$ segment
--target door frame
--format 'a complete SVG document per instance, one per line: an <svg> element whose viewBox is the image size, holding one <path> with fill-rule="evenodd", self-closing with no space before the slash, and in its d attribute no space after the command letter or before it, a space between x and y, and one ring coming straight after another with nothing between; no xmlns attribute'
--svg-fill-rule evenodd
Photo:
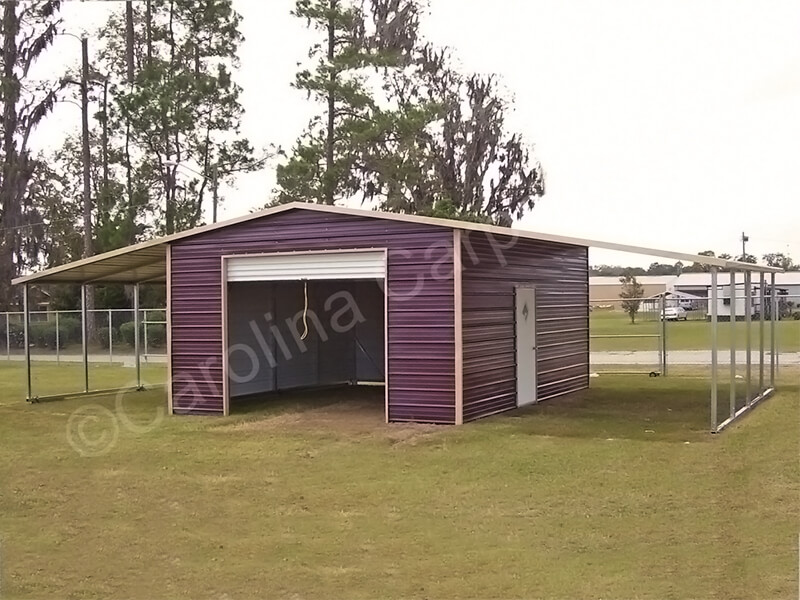
<svg viewBox="0 0 800 600"><path fill-rule="evenodd" d="M385 422L389 423L389 329L388 325L389 301L388 274L389 267L388 254L388 248L382 247L370 247L366 248L345 248L325 250L314 250L242 253L238 254L225 254L220 257L221 263L221 312L223 381L222 382L223 404L223 414L227 417L230 413L230 395L228 353L229 344L228 333L229 322L228 299L228 283L227 264L230 259L248 257L291 255L305 255L336 254L362 252L383 252L384 273L382 278L376 279L383 292L384 302L384 363L385 371L384 394L384 404ZM275 283L290 280L277 280L263 279Z"/></svg>
<svg viewBox="0 0 800 600"><path fill-rule="evenodd" d="M537 330L536 324L537 312L537 302L536 287L532 285L516 285L514 289L514 323L515 353L516 388L516 403L517 407L521 407L538 403L538 375ZM517 318L519 305L520 293L523 289L526 293L530 291L530 295L532 318L529 320L533 327L530 354L532 365L532 391L533 399L521 402L521 388L522 378L520 368L521 361L520 344L520 324ZM523 355L521 360L528 360Z"/></svg>

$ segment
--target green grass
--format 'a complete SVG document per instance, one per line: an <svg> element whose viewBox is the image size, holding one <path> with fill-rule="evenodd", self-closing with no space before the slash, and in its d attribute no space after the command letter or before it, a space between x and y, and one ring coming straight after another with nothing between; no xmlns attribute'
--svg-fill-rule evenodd
<svg viewBox="0 0 800 600"><path fill-rule="evenodd" d="M82 392L84 385L84 371L81 363L66 363L57 364L53 362L44 363L35 361L32 365L32 388L34 396L46 396L56 394ZM122 387L134 387L136 383L135 369L121 366L98 363L89 363L89 381L91 390L104 390ZM18 402L25 399L25 382L26 378L24 364L16 361L5 362L0 358L0 381L2 385L0 392L0 405ZM142 364L142 382L150 385L163 384L166 380L166 367L162 364Z"/></svg>
<svg viewBox="0 0 800 600"><path fill-rule="evenodd" d="M643 314L638 317L636 324L631 324L628 316L620 311L605 311L595 310L590 317L590 331L592 335L628 335L659 334L661 323ZM667 350L702 350L711 348L711 327L709 322L702 320L690 320L677 322L666 322ZM591 340L591 351L658 350L658 338L597 338ZM784 320L776 323L776 335L779 352L800 352L800 321L792 320ZM718 330L720 348L730 348L731 325L729 322L720 322ZM746 322L738 321L734 323L737 348L746 349ZM754 321L751 325L752 344L757 347L759 336L759 324ZM765 346L769 349L769 323L765 323Z"/></svg>
<svg viewBox="0 0 800 600"><path fill-rule="evenodd" d="M247 405L232 417L167 417L146 428L164 406L163 391L130 393L121 405L131 425L124 425L115 396L25 405L19 367L0 365L3 386L0 410L0 516L2 598L627 598L792 598L797 589L798 485L798 388L795 377L778 394L720 436L707 434L707 385L702 379L603 377L592 380L593 390L460 427L382 425L381 390L359 390L346 401L342 392L289 396ZM71 413L91 404L110 410L83 430L88 440L100 440L115 415L120 435L107 454L92 458L79 456L67 441ZM120 368L96 367L97 379L119 377ZM55 382L64 372L42 366L42 377Z"/></svg>

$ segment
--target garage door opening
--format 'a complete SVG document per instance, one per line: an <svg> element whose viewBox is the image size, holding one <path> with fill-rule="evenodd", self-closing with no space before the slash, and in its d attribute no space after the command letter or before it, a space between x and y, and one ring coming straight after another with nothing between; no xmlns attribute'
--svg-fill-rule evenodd
<svg viewBox="0 0 800 600"><path fill-rule="evenodd" d="M323 389L344 386L386 386L386 334L384 280L385 252L349 252L347 253L274 255L229 258L226 273L226 396L227 412L249 411L260 402L283 402L282 392L292 391L292 402L305 397L310 407L327 402ZM354 393L358 399L375 398L376 394ZM341 398L343 394L339 391L331 397ZM385 412L385 392L381 408Z"/></svg>

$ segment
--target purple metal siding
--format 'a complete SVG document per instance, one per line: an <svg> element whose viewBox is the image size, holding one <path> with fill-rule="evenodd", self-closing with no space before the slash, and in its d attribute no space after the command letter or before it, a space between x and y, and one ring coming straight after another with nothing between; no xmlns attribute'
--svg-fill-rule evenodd
<svg viewBox="0 0 800 600"><path fill-rule="evenodd" d="M421 421L447 424L455 422L455 359L452 231L447 228L327 213L293 210L209 232L175 242L172 246L172 311L173 403L176 412L223 412L221 256L233 254L384 248L388 248L388 283L389 417L390 421Z"/></svg>
<svg viewBox="0 0 800 600"><path fill-rule="evenodd" d="M513 408L516 404L516 362L514 288L518 285L535 285L537 292L537 336L538 398L542 400L567 392L588 387L588 248L510 237L500 237L465 231L462 237L463 346L464 374L464 422Z"/></svg>

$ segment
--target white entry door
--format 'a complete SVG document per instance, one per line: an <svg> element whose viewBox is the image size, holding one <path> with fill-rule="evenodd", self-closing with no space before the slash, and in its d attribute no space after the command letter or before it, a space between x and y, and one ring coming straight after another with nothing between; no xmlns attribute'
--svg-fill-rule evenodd
<svg viewBox="0 0 800 600"><path fill-rule="evenodd" d="M516 288L515 304L517 377L517 407L535 403L537 399L536 330L535 326L536 316L535 289L522 287Z"/></svg>

